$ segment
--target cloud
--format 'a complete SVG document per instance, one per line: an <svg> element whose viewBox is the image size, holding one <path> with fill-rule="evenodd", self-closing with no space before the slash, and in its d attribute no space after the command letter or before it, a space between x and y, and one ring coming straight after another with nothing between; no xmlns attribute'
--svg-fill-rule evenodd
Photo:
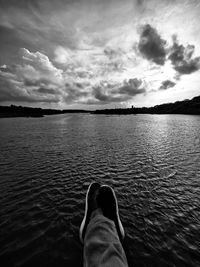
<svg viewBox="0 0 200 267"><path fill-rule="evenodd" d="M166 43L167 42L163 39L161 37L157 31L157 30L152 27L151 25L147 24L142 27L138 48L140 52L143 56L149 60L150 60L159 65L163 65L165 63L166 53L165 47Z"/></svg>
<svg viewBox="0 0 200 267"><path fill-rule="evenodd" d="M165 80L165 82L164 80L159 88L161 90L165 90L175 86L177 84L175 83L174 82L169 80Z"/></svg>
<svg viewBox="0 0 200 267"><path fill-rule="evenodd" d="M17 64L10 67L6 65L2 65L0 68L0 101L3 102L7 101L16 102L31 102L58 103L61 97L61 93L60 89L63 83L62 70L56 68L51 62L47 56L39 52L31 52L27 49L23 48L21 51L22 63L21 65Z"/></svg>
<svg viewBox="0 0 200 267"><path fill-rule="evenodd" d="M118 93L123 95L124 94L129 96L132 97L138 94L145 93L146 90L144 88L140 88L141 84L142 84L142 80L140 79L135 78L133 79L129 79L128 81L124 81L123 85L117 90Z"/></svg>
<svg viewBox="0 0 200 267"><path fill-rule="evenodd" d="M26 48L22 48L20 52L21 52L22 57L24 64L22 67L18 68L19 71L21 68L21 72L22 76L27 77L33 77L35 78L42 77L52 81L54 83L58 83L58 84L62 82L62 75L63 71L62 70L55 67L52 63L47 56L37 51L38 52L31 52L27 49Z"/></svg>
<svg viewBox="0 0 200 267"><path fill-rule="evenodd" d="M89 92L83 89L86 89L80 84L75 82L75 83L70 84L68 83L65 84L65 92L63 96L63 101L68 104L70 104L78 102L78 103L83 101L84 99L85 98L89 96Z"/></svg>
<svg viewBox="0 0 200 267"><path fill-rule="evenodd" d="M174 67L175 70L181 75L186 74L190 74L200 69L200 57L195 57L194 59L193 55L195 50L195 46L193 45L188 44L187 46L182 46L184 45L180 44L179 43L176 36L173 36L173 44L171 48L170 49L169 57L168 57Z"/></svg>
<svg viewBox="0 0 200 267"><path fill-rule="evenodd" d="M47 79L43 78L39 78L38 76L38 79L34 79L33 77L28 78L26 77L22 80L24 81L24 85L28 87L31 86L35 86L37 87L46 85L44 86L46 86L52 83L51 82L51 81Z"/></svg>
<svg viewBox="0 0 200 267"><path fill-rule="evenodd" d="M108 47L107 46L104 50L104 53L110 60L115 59L121 55L125 54L124 53L121 49L115 49Z"/></svg>
<svg viewBox="0 0 200 267"><path fill-rule="evenodd" d="M54 52L55 56L54 60L58 63L62 64L66 64L66 63L70 64L72 63L70 50L62 47L63 46L57 46Z"/></svg>
<svg viewBox="0 0 200 267"><path fill-rule="evenodd" d="M148 92L152 81L151 73L155 74L152 69L156 67L158 75L156 87L162 90L175 86L174 77L168 75L171 70L178 73L191 73L199 68L199 57L193 58L194 46L190 45L186 46L180 45L174 36L174 43L170 46L164 41L156 30L151 25L147 24L142 27L139 41L137 48L143 56L150 61L142 60L140 55L134 53L132 47L127 50L123 47L108 44L102 47L92 47L74 50L67 47L59 46L55 46L53 61L45 54L39 51L33 52L26 48L20 48L20 63L12 65L3 64L0 68L1 80L2 80L0 90L2 96L1 101L60 103L69 105L79 103L100 105L114 103L123 103L131 100L138 95L144 94ZM146 68L143 79L141 73ZM157 63L152 65L151 62ZM134 74L135 78L131 78ZM136 60L134 63L134 56ZM4 83L4 89L2 89Z"/></svg>
<svg viewBox="0 0 200 267"><path fill-rule="evenodd" d="M90 99L86 102L89 104L101 104L118 103L125 102L132 99L135 96L139 94L145 93L147 91L143 88L141 88L142 82L143 84L142 80L136 78L132 78L134 79L124 80L121 84L115 83L110 83L106 81L102 82L97 86L96 85L93 89L92 95L95 99Z"/></svg>
<svg viewBox="0 0 200 267"><path fill-rule="evenodd" d="M59 92L52 88L50 88L40 87L40 88L36 90L38 92L44 94L50 94L54 95L59 94Z"/></svg>
<svg viewBox="0 0 200 267"><path fill-rule="evenodd" d="M7 73L12 72L12 69L8 66L5 64L1 66L0 67L0 71Z"/></svg>
<svg viewBox="0 0 200 267"><path fill-rule="evenodd" d="M118 102L124 102L128 100L130 96L126 95L115 94L114 91L109 92L107 91L103 88L99 86L98 86L93 89L93 95L95 99L95 101L93 101L93 104L105 104ZM91 105L91 100L90 103Z"/></svg>
<svg viewBox="0 0 200 267"><path fill-rule="evenodd" d="M120 48L115 48L105 47L104 51L103 51L105 55L107 60L106 59L104 65L105 63L106 71L109 72L122 72L125 68L125 64L127 63L127 59L128 53L124 51Z"/></svg>
<svg viewBox="0 0 200 267"><path fill-rule="evenodd" d="M173 41L172 45L167 47L167 43L159 34L155 28L148 24L145 24L141 29L140 39L138 44L138 48L141 54L147 59L159 65L164 65L167 59L171 62L174 69L180 75L186 74L190 74L200 69L200 57L194 57L195 47L194 45L189 44L186 46L179 44L176 34L172 36Z"/></svg>
<svg viewBox="0 0 200 267"><path fill-rule="evenodd" d="M16 76L15 79L7 79L3 72L0 72L0 102L4 102L8 101L15 102L22 102L35 103L39 102L46 103L55 103L59 102L59 98L56 96L49 97L45 95L41 96L40 96L32 90L32 91L27 90L23 85L23 82L18 81Z"/></svg>
<svg viewBox="0 0 200 267"><path fill-rule="evenodd" d="M101 51L101 55L100 59L96 58L95 54L90 55L88 62L82 61L82 54L77 56L75 52L69 50L65 58L57 58L57 62L64 64L64 69L57 68L46 55L38 51L32 52L25 48L20 49L21 60L21 64L17 64L11 67L2 64L0 69L2 84L0 88L1 96L1 101L30 102L59 103L68 104L84 103L87 104L101 104L118 103L127 101L139 94L146 93L142 85L143 83L141 79L133 78L120 80L119 70L114 64L124 56L124 50L107 48ZM112 73L112 81L108 76ZM61 49L62 54L67 50ZM95 51L98 57L100 55ZM113 75L117 72L117 76ZM55 55L60 56L59 53Z"/></svg>
<svg viewBox="0 0 200 267"><path fill-rule="evenodd" d="M85 49L73 50L65 47L57 46L54 53L55 55L54 60L61 68L65 69L65 74L72 77L82 79L91 79L99 77L103 79L106 75L110 75L122 73L125 69L127 61L127 54L122 49L118 48L111 48L108 46L100 48L96 47L92 47L89 49Z"/></svg>
<svg viewBox="0 0 200 267"><path fill-rule="evenodd" d="M1 78L9 83L8 87L0 90L11 97L10 101L18 96L35 101L58 101L58 106L65 103L70 104L87 101L96 102L100 104L120 101L144 99L152 96L148 93L143 99L143 93L159 89L163 90L172 85L164 81L177 82L177 91L182 85L176 81L175 75L179 77L184 74L192 74L199 69L199 58L194 54L194 50L200 51L198 30L199 20L199 8L198 1L183 1L135 0L121 1L99 0L73 0L42 1L36 0L22 1L12 0L10 1L0 1L0 32L1 38L0 47L1 55L0 59L1 71L5 75ZM186 90L191 94L192 89L197 87L197 75L188 75L184 78L189 81ZM171 34L175 31L182 42L175 41L171 43ZM138 35L138 25L143 25ZM147 86L143 85L145 79ZM187 45L188 42L195 45ZM132 49L135 43L136 49Z"/></svg>

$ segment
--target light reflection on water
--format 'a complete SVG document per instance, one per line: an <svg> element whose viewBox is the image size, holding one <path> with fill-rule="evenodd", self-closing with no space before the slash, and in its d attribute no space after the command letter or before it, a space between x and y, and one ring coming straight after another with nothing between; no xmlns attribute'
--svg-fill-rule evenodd
<svg viewBox="0 0 200 267"><path fill-rule="evenodd" d="M147 115L115 116L71 114L32 119L23 118L5 119L0 119L0 196L1 214L0 229L0 262L3 261L5 266L82 266L82 248L78 239L78 229L83 215L85 193L90 182L96 180L102 183L106 183L114 187L118 197L122 220L127 234L124 245L130 266L200 266L199 260L200 192L199 180L200 176L200 146L199 142L200 122L200 116L170 115Z"/></svg>

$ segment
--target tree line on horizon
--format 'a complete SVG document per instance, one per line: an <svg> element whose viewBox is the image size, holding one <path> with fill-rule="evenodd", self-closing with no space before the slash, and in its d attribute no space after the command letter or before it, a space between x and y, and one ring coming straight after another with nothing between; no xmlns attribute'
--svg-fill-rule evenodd
<svg viewBox="0 0 200 267"><path fill-rule="evenodd" d="M70 113L80 113L103 114L117 115L140 114L187 114L200 115L200 95L190 100L178 101L174 103L169 103L153 106L155 107L143 107L139 108L135 107L127 108L103 109L91 111L90 110L70 109L61 110L55 109L47 109L27 107L11 105L9 106L0 106L0 117L42 117L46 115L50 115Z"/></svg>

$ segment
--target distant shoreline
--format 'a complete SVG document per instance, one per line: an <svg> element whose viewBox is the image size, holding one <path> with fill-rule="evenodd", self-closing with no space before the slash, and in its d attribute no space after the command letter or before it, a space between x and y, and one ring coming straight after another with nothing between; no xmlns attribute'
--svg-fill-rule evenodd
<svg viewBox="0 0 200 267"><path fill-rule="evenodd" d="M0 106L0 118L26 117L36 118L39 117L43 117L47 115L71 114L76 113L96 114L115 115L120 115L143 114L175 114L196 115L200 115L200 95L189 100L180 101L173 103L169 103L165 104L157 105L153 107L147 107L135 108L137 107L127 108L105 109L92 111L88 110L64 110L48 109L36 108L17 106L13 105L9 106Z"/></svg>

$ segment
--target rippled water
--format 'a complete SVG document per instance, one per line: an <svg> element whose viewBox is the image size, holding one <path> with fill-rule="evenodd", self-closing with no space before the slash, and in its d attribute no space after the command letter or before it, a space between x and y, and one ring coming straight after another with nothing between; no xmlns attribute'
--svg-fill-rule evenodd
<svg viewBox="0 0 200 267"><path fill-rule="evenodd" d="M78 231L84 211L84 199L87 188L90 182L95 180L101 183L106 183L114 187L118 198L121 217L126 233L124 246L130 266L200 266L200 143L199 139L200 127L200 116L172 115L145 115L115 116L71 114L30 119L26 118L0 119L0 266L82 266L82 248L78 238Z"/></svg>

